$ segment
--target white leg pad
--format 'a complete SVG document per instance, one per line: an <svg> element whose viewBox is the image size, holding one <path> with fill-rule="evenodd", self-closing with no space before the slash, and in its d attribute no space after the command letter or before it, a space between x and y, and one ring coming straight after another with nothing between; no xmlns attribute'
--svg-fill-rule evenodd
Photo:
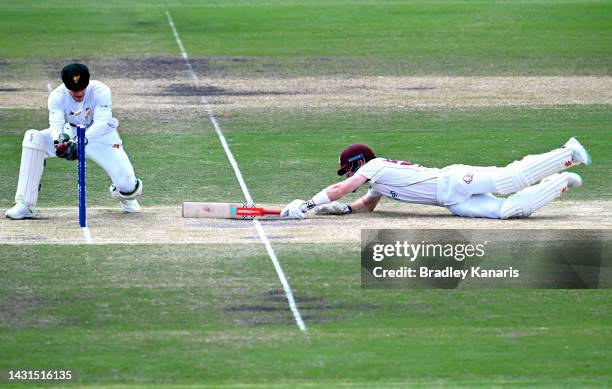
<svg viewBox="0 0 612 389"><path fill-rule="evenodd" d="M568 178L566 172L561 174L554 174L544 179L538 184L525 189L507 198L501 206L501 218L505 219L517 217L527 217L536 211L540 209L561 195L568 188Z"/></svg>
<svg viewBox="0 0 612 389"><path fill-rule="evenodd" d="M31 207L35 206L37 201L40 183L44 167L44 161L46 157L46 144L44 135L35 129L26 131L22 145L23 146L21 158L19 177L18 185L15 198L15 202L22 202Z"/></svg>
<svg viewBox="0 0 612 389"><path fill-rule="evenodd" d="M501 169L497 175L493 178L495 193L506 194L514 193L530 186L551 175L562 171L572 164L572 155L573 151L569 148L561 148L542 154L528 156L519 161L516 161Z"/></svg>

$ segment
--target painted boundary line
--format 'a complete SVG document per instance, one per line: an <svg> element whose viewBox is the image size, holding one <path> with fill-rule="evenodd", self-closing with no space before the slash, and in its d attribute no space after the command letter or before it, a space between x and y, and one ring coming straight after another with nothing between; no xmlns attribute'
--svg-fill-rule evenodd
<svg viewBox="0 0 612 389"><path fill-rule="evenodd" d="M261 240L264 244L267 252L271 259L282 285L290 307L297 325L302 332L307 330L294 298L292 290L289 284L275 252L259 220L253 218L253 223L258 233ZM247 202L252 204L254 203L237 163L232 153L209 103L205 97L201 95L200 100L207 113L208 117L214 128L217 134L235 174ZM167 9L166 13L168 21L187 67L196 88L199 88L199 80L191 64L187 53L180 38L169 11Z"/></svg>
<svg viewBox="0 0 612 389"><path fill-rule="evenodd" d="M91 231L88 226L84 226L86 227L80 227L82 230L85 241L89 244L93 243L93 238L91 232ZM47 89L50 94L53 90L53 85L51 82L47 83Z"/></svg>

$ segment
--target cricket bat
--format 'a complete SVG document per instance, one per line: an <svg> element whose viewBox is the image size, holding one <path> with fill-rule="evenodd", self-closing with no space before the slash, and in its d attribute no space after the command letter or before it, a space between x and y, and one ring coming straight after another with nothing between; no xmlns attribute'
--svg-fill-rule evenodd
<svg viewBox="0 0 612 389"><path fill-rule="evenodd" d="M250 219L267 215L280 215L281 210L269 209L261 208L251 204L235 203L194 202L184 202L182 205L182 215L186 218L218 218L241 219Z"/></svg>

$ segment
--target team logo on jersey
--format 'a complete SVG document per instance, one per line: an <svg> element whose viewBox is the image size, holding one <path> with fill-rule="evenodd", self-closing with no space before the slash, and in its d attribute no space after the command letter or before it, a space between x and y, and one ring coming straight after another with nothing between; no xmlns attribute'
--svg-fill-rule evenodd
<svg viewBox="0 0 612 389"><path fill-rule="evenodd" d="M466 184L470 184L472 182L473 178L473 174L472 173L468 173L464 175L463 180Z"/></svg>
<svg viewBox="0 0 612 389"><path fill-rule="evenodd" d="M73 80L75 84L77 84L80 78L80 75L78 74L74 75L73 76Z"/></svg>

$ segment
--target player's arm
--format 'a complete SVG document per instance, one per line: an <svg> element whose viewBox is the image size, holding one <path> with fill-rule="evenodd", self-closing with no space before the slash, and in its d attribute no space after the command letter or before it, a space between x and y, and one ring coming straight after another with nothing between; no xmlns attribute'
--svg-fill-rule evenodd
<svg viewBox="0 0 612 389"><path fill-rule="evenodd" d="M62 94L54 90L49 96L48 100L49 120L49 127L51 135L54 140L54 144L56 156L70 160L76 159L77 153L77 146L68 133L64 132L65 118L63 107L63 101Z"/></svg>
<svg viewBox="0 0 612 389"><path fill-rule="evenodd" d="M336 183L331 185L312 198L313 202L321 202L314 205L320 205L328 203L334 201L338 200L348 194L353 192L368 180L366 177L360 174L356 174L351 177L341 182ZM329 201L325 201L325 195Z"/></svg>
<svg viewBox="0 0 612 389"><path fill-rule="evenodd" d="M360 186L367 181L366 177L360 174L356 174L343 181L329 186L318 193L309 200L305 201L297 199L288 204L282 211L281 215L299 219L304 218L306 212L311 209L328 204L335 204L335 201L354 191ZM342 213L350 213L350 208L347 212Z"/></svg>
<svg viewBox="0 0 612 389"><path fill-rule="evenodd" d="M61 95L54 91L49 96L48 100L49 122L49 128L51 132L53 139L58 139L59 134L63 132L65 121L65 115L63 109Z"/></svg>
<svg viewBox="0 0 612 389"><path fill-rule="evenodd" d="M356 174L341 182L333 184L319 192L310 200L306 202L306 206L307 210L313 209L313 208L334 202L340 199L346 195L353 192L368 180L366 177L360 174Z"/></svg>
<svg viewBox="0 0 612 389"><path fill-rule="evenodd" d="M380 197L372 197L366 194L349 205L350 209L354 212L372 212L378 204Z"/></svg>
<svg viewBox="0 0 612 389"><path fill-rule="evenodd" d="M96 101L96 105L94 109L93 123L87 130L86 136L88 140L94 140L105 135L109 132L109 124L113 120L112 115L112 100L110 88L104 88L97 92Z"/></svg>
<svg viewBox="0 0 612 389"><path fill-rule="evenodd" d="M315 214L320 215L341 215L360 212L372 212L378 204L380 197L376 192L369 191L368 193L350 204L334 201L330 203L317 206L314 209Z"/></svg>

